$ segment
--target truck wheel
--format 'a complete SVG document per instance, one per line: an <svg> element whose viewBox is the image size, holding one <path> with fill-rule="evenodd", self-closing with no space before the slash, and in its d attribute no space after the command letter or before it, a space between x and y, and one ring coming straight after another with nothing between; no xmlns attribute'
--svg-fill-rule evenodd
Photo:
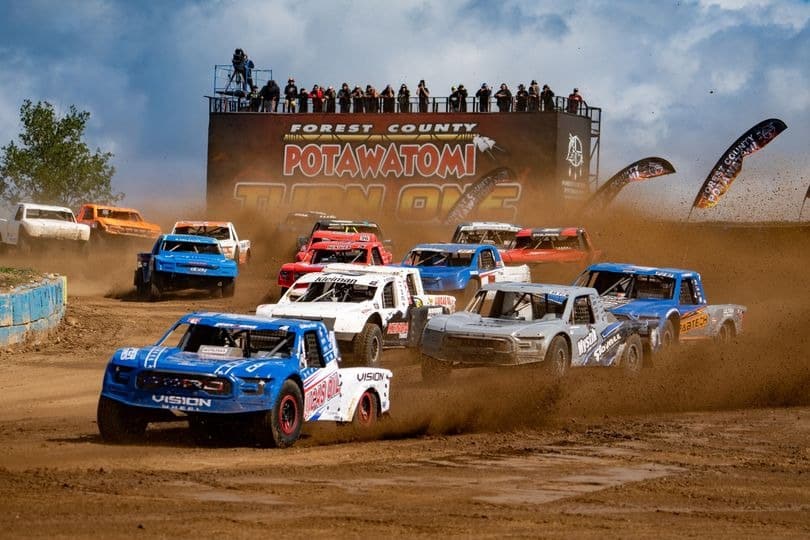
<svg viewBox="0 0 810 540"><path fill-rule="evenodd" d="M353 426L364 429L369 429L375 424L378 418L378 408L376 395L370 390L366 390L361 396L357 405L352 422Z"/></svg>
<svg viewBox="0 0 810 540"><path fill-rule="evenodd" d="M233 281L222 284L222 297L225 298L233 297L235 293L235 282Z"/></svg>
<svg viewBox="0 0 810 540"><path fill-rule="evenodd" d="M109 443L123 443L135 441L143 437L148 423L140 412L134 408L101 395L98 403L97 412L97 424L103 440Z"/></svg>
<svg viewBox="0 0 810 540"><path fill-rule="evenodd" d="M264 446L274 446L279 448L290 447L299 438L303 422L303 400L300 388L294 381L288 379L283 383L272 410L260 414L257 435L258 442Z"/></svg>
<svg viewBox="0 0 810 540"><path fill-rule="evenodd" d="M543 367L548 374L555 378L563 378L567 373L570 366L570 356L566 339L559 335L553 338L546 353L543 363Z"/></svg>
<svg viewBox="0 0 810 540"><path fill-rule="evenodd" d="M443 362L432 357L422 354L421 357L421 370L422 380L426 382L440 382L445 380L450 376L452 369L451 365L447 362Z"/></svg>
<svg viewBox="0 0 810 540"><path fill-rule="evenodd" d="M234 247L234 257L233 259L237 266L240 264L240 256L241 258L240 249L238 245Z"/></svg>
<svg viewBox="0 0 810 540"><path fill-rule="evenodd" d="M731 322L727 321L726 320L720 328L717 335L715 337L715 341L720 344L726 344L730 343L735 336L735 332Z"/></svg>
<svg viewBox="0 0 810 540"><path fill-rule="evenodd" d="M673 325L672 319L667 319L660 337L661 342L660 349L663 351L667 350L673 346L677 343L677 341L674 324Z"/></svg>
<svg viewBox="0 0 810 540"><path fill-rule="evenodd" d="M369 367L379 367L382 349L382 333L380 327L372 323L366 323L361 333L356 336L353 341L353 350L355 358L363 365Z"/></svg>
<svg viewBox="0 0 810 540"><path fill-rule="evenodd" d="M143 275L141 269L135 271L134 279L134 283L136 288L137 297L141 300L145 301L149 299L149 289L148 285L143 282Z"/></svg>
<svg viewBox="0 0 810 540"><path fill-rule="evenodd" d="M642 370L644 361L642 340L638 334L632 334L627 338L622 356L621 366L627 376L637 376Z"/></svg>

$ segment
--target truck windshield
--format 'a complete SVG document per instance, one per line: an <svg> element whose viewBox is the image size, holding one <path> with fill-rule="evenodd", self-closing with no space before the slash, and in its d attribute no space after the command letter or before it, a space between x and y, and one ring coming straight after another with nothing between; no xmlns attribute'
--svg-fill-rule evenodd
<svg viewBox="0 0 810 540"><path fill-rule="evenodd" d="M99 217L125 221L139 222L143 220L138 212L124 210L110 209L99 208L97 211Z"/></svg>
<svg viewBox="0 0 810 540"><path fill-rule="evenodd" d="M236 357L287 357L291 355L294 343L295 333L282 330L251 330L215 327L207 325L182 323L178 325L163 338L157 345L177 348L184 352L204 354L209 356Z"/></svg>
<svg viewBox="0 0 810 540"><path fill-rule="evenodd" d="M575 236L541 235L543 236L525 236L516 239L515 246L516 249L534 249L539 250L543 249L554 250L578 250L582 248L579 238Z"/></svg>
<svg viewBox="0 0 810 540"><path fill-rule="evenodd" d="M319 249L314 251L311 261L314 264L343 263L367 263L367 249L333 250Z"/></svg>
<svg viewBox="0 0 810 540"><path fill-rule="evenodd" d="M31 219L44 219L61 221L72 222L74 221L74 217L72 213L58 210L52 210L28 208L26 211L26 218Z"/></svg>
<svg viewBox="0 0 810 540"><path fill-rule="evenodd" d="M230 239L230 232L227 226L184 225L176 227L175 226L174 233L179 234L185 234L210 237L219 240L226 240Z"/></svg>
<svg viewBox="0 0 810 540"><path fill-rule="evenodd" d="M356 303L373 300L376 292L376 287L353 283L329 281L311 283L304 294L295 301L300 302L339 302Z"/></svg>
<svg viewBox="0 0 810 540"><path fill-rule="evenodd" d="M335 223L331 223L327 225L320 227L320 230L325 230L337 232L354 233L366 233L375 234L379 238L383 238L379 226L372 224L355 224Z"/></svg>
<svg viewBox="0 0 810 540"><path fill-rule="evenodd" d="M548 293L536 293L513 291L502 291L482 290L477 293L467 310L485 317L503 319L527 321L553 320L562 318L567 300L567 296Z"/></svg>
<svg viewBox="0 0 810 540"><path fill-rule="evenodd" d="M221 250L219 244L215 243L208 244L195 242L177 241L167 240L163 242L161 251L178 252L186 252L202 254L221 254Z"/></svg>
<svg viewBox="0 0 810 540"><path fill-rule="evenodd" d="M443 267L447 266L456 267L468 267L472 265L473 252L463 253L459 252L453 253L445 251L425 250L415 250L410 252L404 263L406 266L429 267Z"/></svg>
<svg viewBox="0 0 810 540"><path fill-rule="evenodd" d="M618 298L637 299L673 299L675 281L673 277L654 275L641 275L630 273L598 271L594 271L581 275L577 280L576 285L595 288L600 295Z"/></svg>
<svg viewBox="0 0 810 540"><path fill-rule="evenodd" d="M489 243L502 248L508 248L512 246L515 240L516 232L512 231L499 230L473 229L462 229L452 238L452 243L477 244Z"/></svg>

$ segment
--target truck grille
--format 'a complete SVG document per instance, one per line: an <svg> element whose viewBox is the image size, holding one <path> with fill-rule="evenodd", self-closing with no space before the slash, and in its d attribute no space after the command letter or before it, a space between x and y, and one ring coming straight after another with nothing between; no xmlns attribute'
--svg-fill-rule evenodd
<svg viewBox="0 0 810 540"><path fill-rule="evenodd" d="M142 372L137 377L137 387L144 390L177 389L193 391L197 390L216 395L227 395L231 393L231 382L227 379L215 377L174 373Z"/></svg>
<svg viewBox="0 0 810 540"><path fill-rule="evenodd" d="M512 349L511 343L507 340L498 338L485 338L457 336L450 335L445 338L444 346L447 348L469 350L476 352L485 352L485 350L489 350L497 352L510 352Z"/></svg>

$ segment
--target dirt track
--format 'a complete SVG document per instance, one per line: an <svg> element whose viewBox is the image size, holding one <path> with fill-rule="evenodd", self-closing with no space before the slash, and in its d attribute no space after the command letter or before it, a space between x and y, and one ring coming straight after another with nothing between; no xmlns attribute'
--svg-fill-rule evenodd
<svg viewBox="0 0 810 540"><path fill-rule="evenodd" d="M77 267L69 255L32 262L40 269L68 272L71 295L67 321L50 344L0 354L0 525L4 536L176 536L265 535L279 530L290 536L472 535L481 536L804 536L810 536L810 290L807 286L810 245L807 230L723 231L625 224L621 227L591 226L608 259L701 269L711 303L738 302L749 306L746 333L724 351L710 345L685 348L632 382L608 372L579 372L558 386L524 374L471 371L454 375L451 387L424 387L406 353L396 351L386 356L395 373L392 418L368 441L333 426L314 426L293 449L273 450L236 446L197 448L182 422L150 430L142 446L102 445L94 420L104 363L117 346L150 344L176 317L195 308L249 312L264 294L275 263L260 260L241 278L234 300L211 300L195 296L178 296L157 305L128 301L132 257L103 259L91 267Z"/></svg>

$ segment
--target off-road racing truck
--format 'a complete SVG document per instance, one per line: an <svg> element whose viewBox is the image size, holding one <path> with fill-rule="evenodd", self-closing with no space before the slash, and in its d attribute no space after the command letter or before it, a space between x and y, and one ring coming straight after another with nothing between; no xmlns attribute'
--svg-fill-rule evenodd
<svg viewBox="0 0 810 540"><path fill-rule="evenodd" d="M186 234L210 237L216 239L219 243L225 256L235 261L239 264L247 264L252 256L250 240L240 239L232 222L218 221L177 221L173 227L172 234Z"/></svg>
<svg viewBox="0 0 810 540"><path fill-rule="evenodd" d="M159 225L144 220L139 211L135 209L96 204L84 204L80 209L78 215L78 221L87 225L91 228L90 238L94 245L120 242L126 240L137 240L142 239L153 240L162 232Z"/></svg>
<svg viewBox="0 0 810 540"><path fill-rule="evenodd" d="M432 292L447 292L461 295L463 299L469 299L483 284L506 281L517 282L531 282L528 266L505 267L497 248L491 245L471 244L440 244L421 244L414 247L403 260L402 267L418 267L425 290Z"/></svg>
<svg viewBox="0 0 810 540"><path fill-rule="evenodd" d="M392 242L386 239L380 226L375 222L363 220L348 220L325 218L315 222L308 236L299 237L298 242L299 251L308 243L313 234L319 231L328 231L355 234L369 234L374 235L375 239L383 243L390 250Z"/></svg>
<svg viewBox="0 0 810 540"><path fill-rule="evenodd" d="M350 233L325 230L320 230L312 233L305 245L296 253L295 260L298 262L308 260L312 254L313 245L324 242L350 242L354 241L365 242L379 242L379 240L374 233ZM380 242L380 252L383 264L390 264L393 260L393 254Z"/></svg>
<svg viewBox="0 0 810 540"><path fill-rule="evenodd" d="M24 253L29 253L34 245L48 242L61 243L73 242L77 247L86 248L90 235L90 227L84 224L78 223L70 208L29 203L19 203L16 208L13 218L7 219L0 219L0 240L3 244L16 246L18 250Z"/></svg>
<svg viewBox="0 0 810 540"><path fill-rule="evenodd" d="M183 289L202 289L210 291L212 295L220 294L224 297L234 296L236 278L238 274L237 263L223 255L220 245L215 239L204 236L170 234L159 236L150 252L137 254L137 267L134 274L134 281L139 297L143 299L158 300L164 292Z"/></svg>
<svg viewBox="0 0 810 540"><path fill-rule="evenodd" d="M619 366L629 374L636 374L643 367L644 357L640 330L646 324L635 321L619 321L606 310L596 290L591 288L539 284L498 283L483 286L465 311L445 316L436 316L429 320L424 330L421 343L423 380L447 378L453 368L538 365L557 378L565 375L570 367L601 366Z"/></svg>
<svg viewBox="0 0 810 540"><path fill-rule="evenodd" d="M490 244L502 251L513 247L516 233L523 228L513 224L497 222L469 222L459 224L456 229L452 238L451 243L467 244Z"/></svg>
<svg viewBox="0 0 810 540"><path fill-rule="evenodd" d="M508 264L526 264L533 265L551 263L582 263L581 267L594 261L600 256L601 252L593 247L589 236L584 228L569 227L567 228L531 228L523 229L516 234L513 248L502 251L503 261Z"/></svg>
<svg viewBox="0 0 810 540"><path fill-rule="evenodd" d="M282 295L290 288L297 279L306 274L321 271L325 265L332 263L343 263L365 265L383 265L385 260L383 254L385 250L384 246L371 235L365 233L346 235L339 233L346 238L342 240L326 240L312 244L299 262L285 263L280 269L278 277L278 284Z"/></svg>
<svg viewBox="0 0 810 540"><path fill-rule="evenodd" d="M122 348L115 352L106 368L97 413L99 431L105 441L115 443L134 441L143 436L148 423L187 418L196 438L203 440L229 427L251 435L262 445L284 447L292 445L299 437L304 422L320 420L354 424L365 429L374 424L379 416L389 410L391 372L383 369L362 368L338 369L339 352L333 336L321 322L261 318L237 314L193 313L180 318L154 346L139 348Z"/></svg>
<svg viewBox="0 0 810 540"><path fill-rule="evenodd" d="M417 347L426 321L434 315L454 312L456 298L446 295L428 295L424 293L418 270L411 268L330 264L321 273L302 276L277 303L257 306L256 314L265 317L284 317L323 321L341 343L341 350L351 354L353 360L361 365L379 366L383 347Z"/></svg>
<svg viewBox="0 0 810 540"><path fill-rule="evenodd" d="M711 305L707 303L700 275L695 271L672 268L658 268L612 263L599 263L590 266L576 279L575 285L594 287L600 294L608 309L619 319L648 321L651 327L657 328L662 349L678 342L713 338L721 342L727 342L743 330L743 319L747 307L733 304Z"/></svg>

